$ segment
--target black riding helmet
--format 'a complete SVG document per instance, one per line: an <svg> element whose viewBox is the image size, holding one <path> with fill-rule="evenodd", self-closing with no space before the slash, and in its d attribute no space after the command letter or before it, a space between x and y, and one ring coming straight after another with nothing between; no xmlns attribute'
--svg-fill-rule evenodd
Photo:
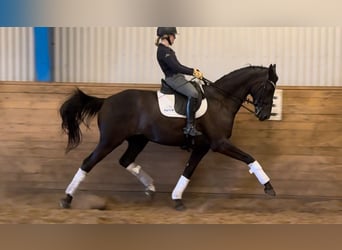
<svg viewBox="0 0 342 250"><path fill-rule="evenodd" d="M177 30L176 27L158 27L157 30L157 36L160 37L161 37L165 35L175 35L177 34Z"/></svg>

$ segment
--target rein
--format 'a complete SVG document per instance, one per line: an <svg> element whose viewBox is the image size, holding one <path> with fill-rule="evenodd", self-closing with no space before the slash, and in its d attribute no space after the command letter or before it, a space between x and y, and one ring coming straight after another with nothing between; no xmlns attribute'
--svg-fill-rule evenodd
<svg viewBox="0 0 342 250"><path fill-rule="evenodd" d="M202 81L204 82L206 86L211 86L215 88L221 92L226 96L236 98L234 99L238 99L243 102L242 103L241 106L245 109L251 113L255 114L255 111L247 107L243 104L244 102L255 105L263 94L258 97L257 102L254 102L250 100L247 98L244 100L233 95L228 93L222 89L217 86L213 85L212 86L213 82L203 77ZM274 82L268 79L268 80L264 82L263 88L263 92L264 92L264 90L266 87L266 83L270 83L275 89L276 87L276 86Z"/></svg>
<svg viewBox="0 0 342 250"><path fill-rule="evenodd" d="M228 97L232 97L236 99L240 99L238 100L243 102L242 103L241 106L248 111L253 114L256 112L247 107L243 104L244 102L249 103L254 105L254 103L247 98L244 100L240 98L228 93L222 89L214 85L213 84L212 86L213 82L209 80L208 79L203 77L202 80L205 84L206 86L210 86L213 87L218 90L226 96Z"/></svg>
<svg viewBox="0 0 342 250"><path fill-rule="evenodd" d="M223 94L228 97L232 97L234 102L234 99L238 99L240 104L240 102L242 102L241 106L249 112L253 114L255 114L255 110L253 110L244 105L243 103L253 104L255 107L255 103L247 98L243 99L240 98L228 93L219 87L212 84L214 83L208 79L204 77L201 80L203 81L205 86L209 86L213 87L218 90ZM265 83L263 87L265 90L266 82L270 83L275 89L275 83L272 81L268 79ZM178 87L177 88L178 88L189 82L190 82L195 79L195 77L190 80L185 82L185 83ZM166 82L164 83L169 86L171 88ZM236 103L238 102L236 101L235 101ZM176 90L178 89L174 89ZM260 99L259 97L258 99Z"/></svg>

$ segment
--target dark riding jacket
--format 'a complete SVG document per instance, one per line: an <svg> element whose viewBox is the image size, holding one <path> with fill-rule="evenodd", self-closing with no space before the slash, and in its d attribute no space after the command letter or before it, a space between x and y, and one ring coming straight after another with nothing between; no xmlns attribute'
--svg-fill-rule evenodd
<svg viewBox="0 0 342 250"><path fill-rule="evenodd" d="M157 59L160 66L165 75L166 78L174 76L174 75L179 73L187 75L192 75L194 70L193 68L190 68L183 65L179 62L176 56L174 51L169 47L167 47L163 44L159 44L158 46L157 53Z"/></svg>

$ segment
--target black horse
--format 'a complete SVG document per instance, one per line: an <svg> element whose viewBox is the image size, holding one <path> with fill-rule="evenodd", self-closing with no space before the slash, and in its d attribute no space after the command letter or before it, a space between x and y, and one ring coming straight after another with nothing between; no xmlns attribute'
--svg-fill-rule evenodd
<svg viewBox="0 0 342 250"><path fill-rule="evenodd" d="M126 90L106 98L100 98L87 95L77 88L73 95L63 103L59 110L62 120L62 128L68 135L68 143L66 151L73 149L81 142L82 134L79 126L82 122L86 124L91 117L98 115L98 125L100 133L99 143L95 149L84 161L66 190L66 195L59 203L64 208L69 208L74 194L79 185L96 164L126 140L128 144L128 148L119 160L120 164L139 179L146 187L145 193L152 196L155 191L152 178L138 165L134 161L149 141L172 146L183 146L188 142L183 133L183 128L185 124L185 119L179 118L171 118L163 116L159 110L157 96L155 91L137 90ZM203 87L208 106L206 113L196 121L196 126L204 134L195 138L193 142L191 155L183 173L172 193L172 198L175 202L175 209L183 209L182 194L198 164L210 149L246 163L262 185L266 194L275 196L275 192L268 177L258 162L250 155L242 151L230 142L235 115L246 100L248 95L252 96L256 115L261 122L270 117L276 83L278 79L276 72L276 64L268 67L256 66L250 66L239 69L224 76L215 82Z"/></svg>

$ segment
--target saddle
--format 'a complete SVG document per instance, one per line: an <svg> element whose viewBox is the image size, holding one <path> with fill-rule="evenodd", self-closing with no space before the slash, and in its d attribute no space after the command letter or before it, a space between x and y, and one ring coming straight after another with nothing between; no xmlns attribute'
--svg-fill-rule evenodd
<svg viewBox="0 0 342 250"><path fill-rule="evenodd" d="M158 94L158 99L160 99L162 95L168 95L173 97L174 99L174 107L173 107L175 112L180 115L185 116L186 114L187 96L184 95L176 91L168 85L166 81L163 79L161 79L161 86L160 90ZM198 117L201 115L203 115L206 110L207 106L206 100L204 94L204 92L201 86L197 83L193 81L189 82L193 85L200 94L195 108L196 111L199 111L200 107L201 107L202 101L205 101L204 109L199 116L195 115Z"/></svg>

